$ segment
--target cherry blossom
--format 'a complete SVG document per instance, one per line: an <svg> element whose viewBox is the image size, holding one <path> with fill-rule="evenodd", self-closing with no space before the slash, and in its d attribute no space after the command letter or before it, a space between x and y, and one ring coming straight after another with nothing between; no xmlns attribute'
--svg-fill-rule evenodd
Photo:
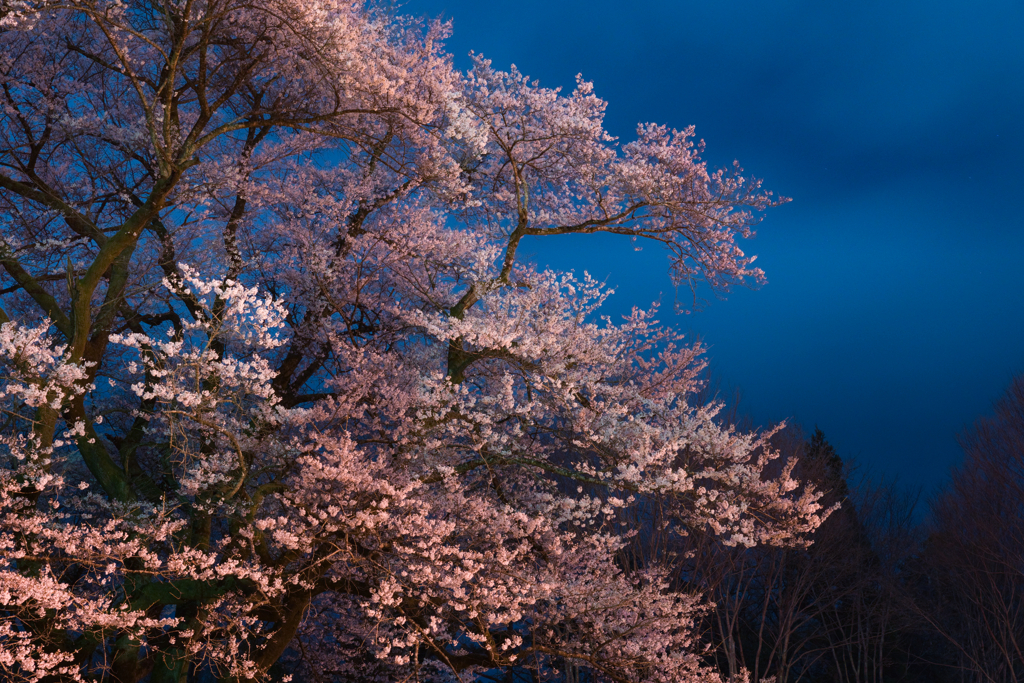
<svg viewBox="0 0 1024 683"><path fill-rule="evenodd" d="M602 128L605 104L582 77L568 96L477 56L469 73L458 73L442 45L449 29L344 0L177 1L156 5L128 0L0 1L0 545L0 676L15 681L279 680L288 672L308 680L471 680L484 671L531 671L549 681L583 670L599 681L717 681L699 632L706 599L655 561L639 567L622 560L636 533L623 522L658 500L674 535L709 529L729 545L799 545L826 515L813 488L793 478L793 462L772 469L771 432L744 433L718 419L720 404L696 404L705 351L658 321L658 307L638 308L618 322L600 314L610 291L587 275L537 269L517 253L523 237L604 232L662 243L677 284L719 288L764 280L739 245L776 199L738 169L708 170L692 131L641 124L636 140L621 145Z"/></svg>

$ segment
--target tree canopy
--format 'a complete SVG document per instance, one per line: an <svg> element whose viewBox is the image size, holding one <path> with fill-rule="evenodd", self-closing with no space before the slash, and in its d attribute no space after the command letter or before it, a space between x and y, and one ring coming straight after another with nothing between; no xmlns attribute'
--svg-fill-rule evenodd
<svg viewBox="0 0 1024 683"><path fill-rule="evenodd" d="M814 489L793 479L791 466L766 470L776 454L761 435L716 422L717 404L693 405L702 349L656 321L656 308L638 309L618 323L598 314L609 291L589 277L534 268L517 254L523 237L605 232L662 243L675 283L720 288L764 278L737 243L778 200L738 168L708 170L692 131L641 124L635 140L622 145L602 128L605 104L581 77L570 95L544 88L516 70L501 72L480 56L461 74L442 47L448 28L339 0L0 0L0 663L0 677L16 681L231 681L279 676L282 657L298 675L323 680L470 680L483 672L587 670L595 681L713 681L693 628L703 598L671 584L662 563L624 564L620 552L631 538L622 516L657 497L671 534L710 530L728 544L799 544L824 516Z"/></svg>

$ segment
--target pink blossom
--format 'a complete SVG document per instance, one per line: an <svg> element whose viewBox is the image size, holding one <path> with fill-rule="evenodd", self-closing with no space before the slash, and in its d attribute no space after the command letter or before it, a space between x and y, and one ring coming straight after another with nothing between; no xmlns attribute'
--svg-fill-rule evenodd
<svg viewBox="0 0 1024 683"><path fill-rule="evenodd" d="M717 681L718 675L703 664L698 624L706 604L659 565L624 568L619 553L638 535L623 520L658 499L676 533L708 528L729 544L800 544L828 513L788 465L769 478L769 433L743 433L717 419L721 406L695 404L704 350L658 322L656 306L614 321L600 315L609 291L590 277L532 268L517 250L523 236L605 232L663 243L676 282L718 287L764 279L738 241L751 236L762 211L780 202L737 169L709 171L693 132L642 124L635 141L621 145L602 128L605 104L582 77L569 95L539 86L513 67L504 73L479 56L468 74L457 73L441 45L449 30L341 0L139 4L0 0L0 137L0 292L0 676L9 681L178 679L189 669L240 679L266 679L277 661L336 680L467 680L488 669L585 667L599 680Z"/></svg>

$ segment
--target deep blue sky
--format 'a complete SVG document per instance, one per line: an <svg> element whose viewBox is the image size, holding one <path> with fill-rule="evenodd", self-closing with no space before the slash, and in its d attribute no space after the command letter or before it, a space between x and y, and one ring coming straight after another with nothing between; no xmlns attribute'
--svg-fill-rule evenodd
<svg viewBox="0 0 1024 683"><path fill-rule="evenodd" d="M665 320L706 341L711 363L726 385L742 389L741 408L761 424L791 418L811 429L817 423L844 457L852 456L873 470L931 490L960 456L954 436L990 407L1014 374L1024 369L1024 1L943 2L771 0L570 0L407 0L403 12L455 20L449 47L463 69L473 49L503 68L513 63L546 86L570 89L579 71L609 103L606 126L626 141L641 120L681 127L694 123L715 166L737 160L769 188L795 200L769 213L755 240L743 246L767 272L769 283L758 291L738 290L689 316L671 314L673 294L664 254L652 243L636 254L620 240L562 238L528 245L538 263L587 271L617 288L610 308L617 312L661 298Z"/></svg>

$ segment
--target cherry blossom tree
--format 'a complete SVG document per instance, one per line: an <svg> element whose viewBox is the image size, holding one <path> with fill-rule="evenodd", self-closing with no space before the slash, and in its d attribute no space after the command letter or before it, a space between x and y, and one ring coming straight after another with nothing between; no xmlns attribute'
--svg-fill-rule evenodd
<svg viewBox="0 0 1024 683"><path fill-rule="evenodd" d="M715 681L693 626L704 607L701 596L672 591L663 565L623 566L622 516L655 494L666 508L670 533L709 529L730 544L800 544L826 513L788 466L770 477L768 434L741 433L715 420L720 406L694 404L702 352L640 308L618 323L598 315L609 291L590 278L532 268L517 253L523 237L602 232L662 242L677 284L720 288L764 278L736 243L777 200L739 170L708 171L692 132L642 124L635 141L620 146L601 126L605 104L581 78L568 96L477 57L469 73L456 72L442 45L447 29L342 0L0 0L0 548L0 676L11 681L174 681L282 678L281 660L307 680L471 680L485 672L527 672L550 679L585 669L595 681Z"/></svg>

